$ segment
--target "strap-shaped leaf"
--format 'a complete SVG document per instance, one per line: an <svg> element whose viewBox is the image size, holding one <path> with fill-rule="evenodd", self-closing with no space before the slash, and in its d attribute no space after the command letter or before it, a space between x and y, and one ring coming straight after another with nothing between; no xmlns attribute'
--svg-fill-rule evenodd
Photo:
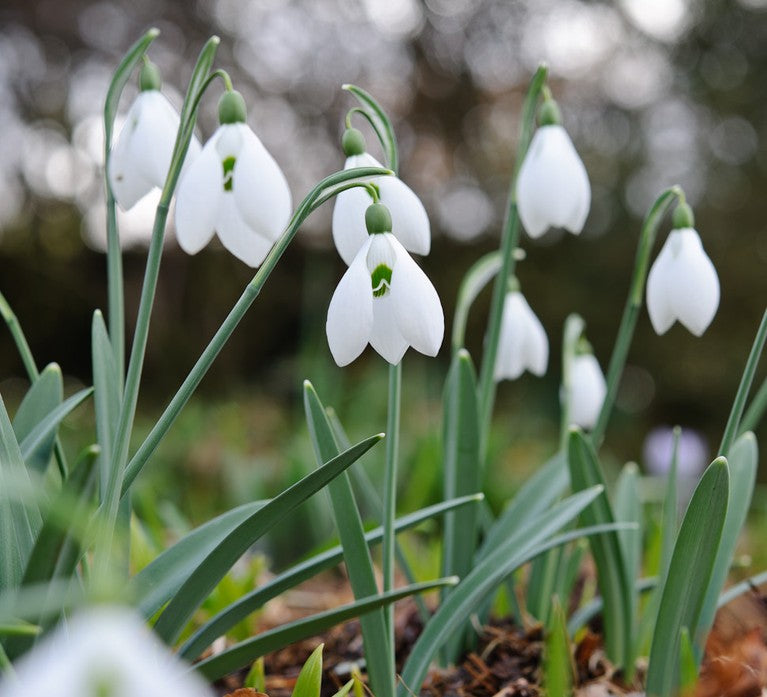
<svg viewBox="0 0 767 697"><path fill-rule="evenodd" d="M190 660L195 658L216 639L250 614L261 608L266 602L322 571L335 566L343 560L343 548L339 545L307 559L279 574L260 587L245 595L211 618L191 635L179 650L179 655ZM483 498L481 494L475 494L434 505L398 519L395 523L395 531L399 532L413 527L427 520L459 507L469 505L474 505ZM364 534L367 545L379 543L383 536L383 527L379 527Z"/></svg>
<svg viewBox="0 0 767 697"><path fill-rule="evenodd" d="M271 527L279 522L298 505L335 478L375 444L384 437L380 434L368 438L331 460L283 492L250 516L238 526L210 553L187 579L167 606L155 625L155 631L168 644L173 643L195 611L244 552Z"/></svg>
<svg viewBox="0 0 767 697"><path fill-rule="evenodd" d="M306 661L303 666L296 681L294 689L292 693L292 697L320 697L322 674L322 654L324 645L320 644L312 653Z"/></svg>
<svg viewBox="0 0 767 697"><path fill-rule="evenodd" d="M662 595L650 652L646 686L647 697L667 697L675 693L678 686L680 643L682 630L685 626L693 637L697 635L701 612L714 567L727 512L729 493L729 474L726 458L719 457L707 468L692 497L680 529Z"/></svg>
<svg viewBox="0 0 767 697"><path fill-rule="evenodd" d="M238 644L222 652L195 664L195 669L208 679L213 680L237 669L258 657L287 645L308 637L316 635L335 625L353 618L379 609L389 604L413 594L425 592L447 585L456 583L456 579L450 578L428 582L413 584L400 589L357 600L353 603L281 626Z"/></svg>
<svg viewBox="0 0 767 697"><path fill-rule="evenodd" d="M60 367L53 363L46 367L32 384L19 407L13 421L13 426L17 441L21 443L48 414L61 404L63 397L63 381ZM35 448L25 459L27 466L40 473L44 472L50 460L55 440L55 430Z"/></svg>

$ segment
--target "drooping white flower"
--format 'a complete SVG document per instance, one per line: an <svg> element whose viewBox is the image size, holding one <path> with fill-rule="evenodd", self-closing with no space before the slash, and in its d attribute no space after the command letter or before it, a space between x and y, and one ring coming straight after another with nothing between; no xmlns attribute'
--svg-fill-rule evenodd
<svg viewBox="0 0 767 697"><path fill-rule="evenodd" d="M430 225L425 208L415 193L395 175L372 178L370 182L378 188L380 203L389 208L393 223L391 230L407 251L421 255L429 254L430 247ZM365 225L365 212L373 201L369 192L362 188L356 187L337 194L332 220L332 233L337 250L346 264L350 265L368 237ZM343 140L344 153L348 155L343 169L359 167L382 167L381 163L365 151L364 136L356 129L346 129Z"/></svg>
<svg viewBox="0 0 767 697"><path fill-rule="evenodd" d="M0 683L0 697L29 697L33 695L55 695L59 697L166 697L173 694L188 697L212 697L213 693L201 679L169 651L146 626L138 615L124 608L100 607L84 611L63 623L19 662L16 667L16 679L9 677Z"/></svg>
<svg viewBox="0 0 767 697"><path fill-rule="evenodd" d="M175 218L177 239L183 250L190 254L198 253L217 233L224 246L243 262L253 267L260 265L287 223L291 212L291 195L285 177L277 163L245 122L245 105L238 92L226 92L220 103L219 112L221 124L180 179L176 200Z"/></svg>
<svg viewBox="0 0 767 697"><path fill-rule="evenodd" d="M712 321L717 311L720 297L720 285L714 265L704 251L700 237L693 227L673 229L651 268L647 283L647 306L653 328L660 335L666 332L677 320L696 336L701 336Z"/></svg>
<svg viewBox="0 0 767 697"><path fill-rule="evenodd" d="M142 69L140 81L142 89L128 111L123 127L109 157L108 175L111 188L117 202L123 210L129 210L155 187L163 188L168 171L180 120L178 113L159 89L159 74L153 65L149 64ZM190 142L185 162L190 163L200 152L200 142L193 136Z"/></svg>
<svg viewBox="0 0 767 697"><path fill-rule="evenodd" d="M558 108L550 99L542 106L542 124L534 135L519 172L516 187L518 209L521 221L530 236L537 239L550 227L562 227L577 235L582 231L590 208L591 192L587 172L568 134L560 124Z"/></svg>
<svg viewBox="0 0 767 697"><path fill-rule="evenodd" d="M437 355L444 333L444 316L439 298L432 284L392 232L371 229L371 233L355 257L336 288L329 306L326 329L329 346L334 359L339 366L347 365L359 356L368 343L391 364L398 364L409 346L429 356Z"/></svg>
<svg viewBox="0 0 767 697"><path fill-rule="evenodd" d="M575 355L570 366L568 393L569 421L585 429L591 429L595 425L607 392L605 379L598 362L592 353Z"/></svg>
<svg viewBox="0 0 767 697"><path fill-rule="evenodd" d="M500 338L493 377L497 381L504 379L516 380L526 369L538 376L544 375L547 367L549 350L548 340L544 328L532 310L521 292L515 290L507 293L504 303L501 325Z"/></svg>

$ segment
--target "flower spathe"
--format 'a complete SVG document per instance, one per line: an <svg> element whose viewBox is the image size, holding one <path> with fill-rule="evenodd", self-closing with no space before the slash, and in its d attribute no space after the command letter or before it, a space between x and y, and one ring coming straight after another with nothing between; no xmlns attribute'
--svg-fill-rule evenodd
<svg viewBox="0 0 767 697"><path fill-rule="evenodd" d="M260 265L288 222L291 212L291 197L287 181L279 166L247 124L239 122L221 124L179 181L175 210L176 234L180 247L189 254L197 254L217 233L225 248L252 268Z"/></svg>
<svg viewBox="0 0 767 697"><path fill-rule="evenodd" d="M677 320L696 336L701 336L712 321L717 311L720 297L720 286L715 267L705 252L699 235L695 229L690 227L672 230L650 270L647 285L647 308L654 330L660 335L664 334Z"/></svg>
<svg viewBox="0 0 767 697"><path fill-rule="evenodd" d="M583 228L590 208L591 192L587 172L565 129L559 123L540 126L534 135L519 172L516 187L517 203L520 219L530 237L537 238L544 234L549 227L562 227L577 235Z"/></svg>
<svg viewBox="0 0 767 697"><path fill-rule="evenodd" d="M369 235L339 283L331 299L327 317L326 330L329 346L334 359L339 366L345 366L359 356L368 343L390 364L398 364L409 346L426 355L435 356L440 348L444 333L444 317L441 303L434 287L397 238L390 232Z"/></svg>
<svg viewBox="0 0 767 697"><path fill-rule="evenodd" d="M370 180L378 189L380 202L388 207L393 221L392 231L407 251L420 255L427 255L430 250L430 226L426 210L417 195L403 182L397 176L382 176ZM368 235L365 226L365 211L373 201L369 192L362 188L356 187L337 194L332 218L332 234L338 252L346 264L350 265L365 242ZM384 167L376 159L366 152L348 156L345 162L344 169L360 167Z"/></svg>
<svg viewBox="0 0 767 697"><path fill-rule="evenodd" d="M568 393L568 411L569 422L585 429L591 429L595 425L607 392L606 382L604 376L597 360L593 354L588 353L576 355L573 359L570 366Z"/></svg>
<svg viewBox="0 0 767 697"><path fill-rule="evenodd" d="M118 607L100 607L82 611L64 622L17 663L15 678L9 675L0 685L0 697L29 697L33 695L55 695L61 697L166 697L173 694L188 697L213 697L213 692L199 677L169 651L146 626L140 617L132 611Z"/></svg>
<svg viewBox="0 0 767 697"><path fill-rule="evenodd" d="M130 108L119 136L111 151L108 166L108 174L110 186L117 202L123 210L129 210L155 187L162 188L167 177L180 120L179 115L164 95L157 89L140 91ZM193 135L187 153L185 164L190 162L200 153L200 143Z"/></svg>
<svg viewBox="0 0 767 697"><path fill-rule="evenodd" d="M505 298L501 323L500 337L493 378L497 381L504 379L516 379L526 370L538 376L544 375L547 369L549 350L548 340L543 326L530 307L522 293L516 290L507 293Z"/></svg>

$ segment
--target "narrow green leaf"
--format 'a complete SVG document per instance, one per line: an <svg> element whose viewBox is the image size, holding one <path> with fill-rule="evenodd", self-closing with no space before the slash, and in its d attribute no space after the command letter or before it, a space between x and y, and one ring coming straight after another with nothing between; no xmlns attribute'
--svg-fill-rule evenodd
<svg viewBox="0 0 767 697"><path fill-rule="evenodd" d="M476 607L493 593L506 577L518 567L548 548L545 541L558 530L578 516L603 491L602 487L598 486L578 493L556 504L552 508L521 524L493 550L475 564L472 570L443 602L427 624L412 649L402 671L402 683L398 690L399 697L418 693L429 666L436 653ZM571 539L572 535L565 535L562 539Z"/></svg>
<svg viewBox="0 0 767 697"><path fill-rule="evenodd" d="M115 355L101 312L97 310L93 314L91 340L95 414L97 438L101 450L100 463L100 501L104 502L110 477L109 468L112 461L112 447L118 424L121 404L120 393L120 380L115 361Z"/></svg>
<svg viewBox="0 0 767 697"><path fill-rule="evenodd" d="M85 388L70 397L55 408L30 431L19 445L22 457L25 461L52 436L54 436L61 421L86 399L90 396L93 390L92 388Z"/></svg>
<svg viewBox="0 0 767 697"><path fill-rule="evenodd" d="M702 657L705 646L705 639L713 624L719 597L727 578L739 535L748 513L755 484L758 461L758 445L753 433L747 432L738 438L730 450L729 463L730 483L727 513L713 570L701 613L696 634L692 637L697 657Z"/></svg>
<svg viewBox="0 0 767 697"><path fill-rule="evenodd" d="M42 629L41 627L23 620L17 620L19 621L0 624L0 636L33 638L41 633Z"/></svg>
<svg viewBox="0 0 767 697"><path fill-rule="evenodd" d="M581 607L573 613L568 623L568 630L571 636L575 634L602 611L603 605L603 600L601 596L598 596ZM656 589L659 585L659 581L657 577L637 579L634 585L638 593L642 594Z"/></svg>
<svg viewBox="0 0 767 697"><path fill-rule="evenodd" d="M532 562L527 587L526 608L529 613L545 625L549 623L551 608L552 610L551 599L555 592L555 586L563 555L564 550L555 549L537 558Z"/></svg>
<svg viewBox="0 0 767 697"><path fill-rule="evenodd" d="M322 655L324 644L320 644L312 653L303 665L296 682L294 689L292 693L292 697L320 697L321 684L322 678Z"/></svg>
<svg viewBox="0 0 767 697"><path fill-rule="evenodd" d="M134 606L147 619L156 613L181 587L194 571L217 546L236 528L265 505L264 500L244 504L225 513L209 521L195 529L163 552L129 581L128 590Z"/></svg>
<svg viewBox="0 0 767 697"><path fill-rule="evenodd" d="M345 697L351 690L354 686L355 682L355 678L352 678L339 689L332 697Z"/></svg>
<svg viewBox="0 0 767 697"><path fill-rule="evenodd" d="M718 609L724 606L741 595L748 592L753 592L755 587L767 582L767 571L762 571L727 589L718 599Z"/></svg>
<svg viewBox="0 0 767 697"><path fill-rule="evenodd" d="M378 592L373 565L364 535L364 531L348 476L345 472L328 485L332 508L340 538L351 586L356 599L373 596ZM373 693L377 695L394 695L394 681L393 658L389 644L385 613L382 608L360 619L368 672ZM333 430L323 406L311 384L305 380L304 387L304 403L307 422L318 462L322 463L336 456L338 449Z"/></svg>
<svg viewBox="0 0 767 697"><path fill-rule="evenodd" d="M245 551L270 528L279 522L297 506L336 477L383 437L379 434L368 438L336 457L283 492L246 519L226 536L215 549L207 555L203 561L186 580L162 613L154 627L156 633L168 644L172 644L194 612Z"/></svg>
<svg viewBox="0 0 767 697"><path fill-rule="evenodd" d="M338 545L306 560L277 575L265 584L245 595L211 618L191 635L179 650L179 655L189 660L194 659L218 637L222 635L250 614L258 610L268 601L285 591L314 576L321 571L334 567L343 560L343 547ZM399 532L413 527L424 521L432 518L456 507L475 504L483 498L481 494L461 498L434 505L403 517L395 521L395 531ZM383 536L383 528L379 527L364 534L367 545L379 543Z"/></svg>
<svg viewBox="0 0 767 697"><path fill-rule="evenodd" d="M680 639L683 626L687 627L692 636L697 636L700 616L714 566L727 512L729 493L729 473L726 459L720 457L714 460L705 472L692 497L680 529L663 591L651 647L646 685L648 697L666 697L672 695L676 687L679 667Z"/></svg>
<svg viewBox="0 0 767 697"><path fill-rule="evenodd" d="M551 619L548 625L544 648L543 670L544 684L547 697L571 697L574 671L572 657L570 651L570 643L566 623L566 616L558 597L554 596L552 602Z"/></svg>
<svg viewBox="0 0 767 697"><path fill-rule="evenodd" d="M45 368L31 386L18 409L13 421L13 428L18 442L22 443L25 439L43 419L63 401L63 381L60 367L53 362ZM31 469L41 473L46 470L52 454L56 435L54 431L37 446L25 459L27 466Z"/></svg>
<svg viewBox="0 0 767 697"><path fill-rule="evenodd" d="M603 613L606 650L611 662L630 670L630 650L634 620L632 612L633 578L629 578L619 536L615 531L603 535L591 537L589 541L597 570L597 580L604 603ZM578 491L597 485L605 486L605 481L595 450L579 428L571 428L568 442L568 461L573 490ZM581 516L581 521L587 525L608 524L616 521L610 503L604 491Z"/></svg>
<svg viewBox="0 0 767 697"><path fill-rule="evenodd" d="M263 633L233 646L218 654L202 660L194 666L206 679L214 680L239 668L255 658L305 638L319 634L331 627L351 619L374 611L415 593L429 592L446 584L454 584L457 580L451 578L409 585L400 589L357 600L350 604L289 623Z"/></svg>
<svg viewBox="0 0 767 697"><path fill-rule="evenodd" d="M247 688L250 688L262 693L266 692L266 687L264 661L263 657L260 657L255 660L244 681L243 686Z"/></svg>
<svg viewBox="0 0 767 697"><path fill-rule="evenodd" d="M36 508L21 502L17 498L9 489L12 481L18 480L31 485L20 448L16 438L3 401L0 395L0 538L4 548L0 556L0 592L16 587L22 579L24 569L42 521Z"/></svg>
<svg viewBox="0 0 767 697"><path fill-rule="evenodd" d="M390 119L378 102L366 91L353 85L346 84L342 87L353 94L363 106L386 154L387 164L394 172L398 172L398 150L396 138Z"/></svg>
<svg viewBox="0 0 767 697"><path fill-rule="evenodd" d="M697 681L698 674L696 653L687 627L683 627L681 632L680 643L680 657L678 694L686 695L694 687Z"/></svg>

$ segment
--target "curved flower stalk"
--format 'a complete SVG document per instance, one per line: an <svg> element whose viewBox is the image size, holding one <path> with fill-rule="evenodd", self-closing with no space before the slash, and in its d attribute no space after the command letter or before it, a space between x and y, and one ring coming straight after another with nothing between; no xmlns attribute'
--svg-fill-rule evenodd
<svg viewBox="0 0 767 697"><path fill-rule="evenodd" d="M549 97L541 107L540 116L541 125L535 133L519 172L516 188L518 208L521 221L530 236L536 238L544 234L549 227L562 227L577 235L582 231L590 208L591 192L587 172L569 136L561 124L561 117L556 103Z"/></svg>
<svg viewBox="0 0 767 697"><path fill-rule="evenodd" d="M339 366L347 365L359 356L368 343L391 364L398 364L409 346L426 355L435 356L442 342L444 331L444 316L439 298L432 284L392 232L392 220L386 207L381 204L372 204L365 213L365 220L370 234L339 283L331 299L327 317L326 330L329 346L334 359Z"/></svg>
<svg viewBox="0 0 767 697"><path fill-rule="evenodd" d="M371 182L378 191L378 200L390 210L394 235L407 251L426 256L430 250L430 225L425 208L415 193L396 176L374 178ZM363 188L355 187L338 194L333 212L332 223L333 238L339 254L348 266L352 263L368 237L364 222L366 211L373 201L370 192ZM382 167L380 163L367 152L364 137L358 129L349 128L345 131L342 141L342 147L347 158L343 169L359 167Z"/></svg>
<svg viewBox="0 0 767 697"><path fill-rule="evenodd" d="M720 286L715 267L705 252L699 235L695 229L691 210L687 204L680 204L674 212L674 227L650 270L647 285L647 308L654 330L660 335L664 334L677 320L696 336L701 336L710 324L717 311L720 297Z"/></svg>
<svg viewBox="0 0 767 697"><path fill-rule="evenodd" d="M605 398L607 390L605 379L598 362L594 355L590 353L583 353L573 357L570 368L568 392L569 422L579 426L584 429L591 429L595 425Z"/></svg>
<svg viewBox="0 0 767 697"><path fill-rule="evenodd" d="M510 279L510 288L505 298L502 318L500 342L495 364L494 377L497 382L503 379L517 379L526 370L538 376L544 375L547 369L549 350L548 340L543 326L528 304L523 294L519 291L516 279Z"/></svg>
<svg viewBox="0 0 767 697"><path fill-rule="evenodd" d="M108 174L110 186L120 207L127 211L152 190L164 186L170 165L180 121L179 115L167 99L160 91L161 81L159 72L155 65L147 61L141 70L139 82L141 91L129 109L124 125L111 153L108 164ZM200 142L193 135L187 154L185 167L200 153Z"/></svg>
<svg viewBox="0 0 767 697"><path fill-rule="evenodd" d="M252 267L260 265L289 220L292 206L288 184L279 166L247 124L244 100L238 92L228 90L219 103L219 127L203 148L200 154L180 179L177 195L175 215L177 239L183 250L191 255L199 252L217 233L224 246L241 261Z"/></svg>
<svg viewBox="0 0 767 697"><path fill-rule="evenodd" d="M28 697L32 695L56 695L60 697L165 697L169 695L183 695L187 697L212 697L213 693L201 679L173 656L146 627L138 616L127 609L115 607L102 607L85 611L63 624L18 663L15 679L11 676L0 685L0 697Z"/></svg>

